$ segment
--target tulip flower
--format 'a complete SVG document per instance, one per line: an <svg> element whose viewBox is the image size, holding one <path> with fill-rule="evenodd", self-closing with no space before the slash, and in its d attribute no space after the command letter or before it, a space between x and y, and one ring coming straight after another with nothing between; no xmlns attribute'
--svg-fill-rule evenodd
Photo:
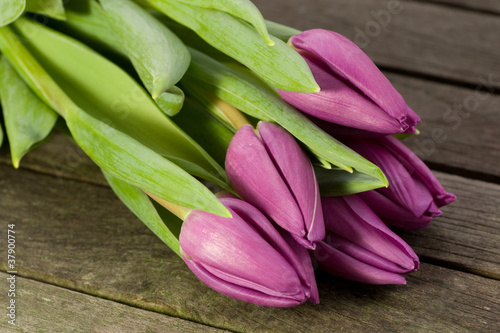
<svg viewBox="0 0 500 333"><path fill-rule="evenodd" d="M415 124L421 120L406 104L402 97L365 53L361 49L348 39L334 32L318 29L303 32L290 38L289 42L300 54L308 64L316 81L322 90L318 93L298 93L279 90L280 95L289 103L308 114L326 121L343 126L381 134L410 133L415 133Z"/></svg>
<svg viewBox="0 0 500 333"><path fill-rule="evenodd" d="M315 304L320 302L311 261L307 250L297 245L288 234L281 235L261 212L250 204L238 199L224 196L219 198L232 214L232 218L225 218L206 212L194 210L187 217L182 226L179 240L183 259L194 274L209 287L221 293L234 298L259 305L279 307L289 307L299 305L308 299Z"/></svg>
<svg viewBox="0 0 500 333"><path fill-rule="evenodd" d="M317 261L320 268L333 275L363 283L372 284L406 284L405 278L399 274L409 273L418 269L419 265L419 259L412 249L399 237L387 227L363 201L355 195L342 197L322 198L327 234L323 241L317 243L317 249L313 252L313 256Z"/></svg>
<svg viewBox="0 0 500 333"><path fill-rule="evenodd" d="M443 215L439 208L456 200L456 196L445 191L441 184L425 164L408 148L399 140L391 136L367 140L353 140L344 142L350 147L369 160L379 166L389 180L389 187L361 193L359 195L386 224L409 229L419 229L428 225L433 217Z"/></svg>
<svg viewBox="0 0 500 333"><path fill-rule="evenodd" d="M232 139L227 152L225 166L230 183L239 195L245 200L261 210L264 214L290 233L297 242L306 248L314 249L315 243L324 238L325 232L318 185L316 177L311 163L298 144L290 134L279 126L265 122L260 122L258 126L258 136L250 125L242 126Z"/></svg>

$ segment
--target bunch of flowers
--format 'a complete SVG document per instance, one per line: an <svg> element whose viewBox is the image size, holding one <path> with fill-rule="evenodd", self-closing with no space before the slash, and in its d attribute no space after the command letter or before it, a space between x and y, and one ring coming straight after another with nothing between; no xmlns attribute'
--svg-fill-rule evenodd
<svg viewBox="0 0 500 333"><path fill-rule="evenodd" d="M17 168L23 155L47 138L55 127L69 132L74 140L101 169L115 193L159 238L184 260L193 273L209 287L230 297L265 306L288 307L319 300L313 265L333 275L368 284L406 284L403 275L419 269L419 259L413 250L388 227L415 229L426 227L433 218L442 214L439 208L455 200L455 196L446 192L426 165L399 140L415 133L420 119L370 59L351 41L332 31L318 30L300 31L265 20L251 1L113 0L49 1L14 0L0 4L0 94L4 126L9 142L13 164ZM4 136L0 126L0 143Z"/></svg>

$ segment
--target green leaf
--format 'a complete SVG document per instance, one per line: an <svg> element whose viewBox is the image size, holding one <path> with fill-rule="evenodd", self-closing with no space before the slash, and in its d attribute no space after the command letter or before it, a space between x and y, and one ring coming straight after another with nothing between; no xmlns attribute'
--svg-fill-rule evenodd
<svg viewBox="0 0 500 333"><path fill-rule="evenodd" d="M234 132L242 126L250 123L242 113L231 105L223 101L211 93L196 85L188 84L185 88L190 95L205 107L206 111L210 113L228 128Z"/></svg>
<svg viewBox="0 0 500 333"><path fill-rule="evenodd" d="M286 129L300 141L304 143L312 152L329 162L345 170L352 172L352 168L360 172L371 176L379 180L380 185L387 185L387 180L381 170L375 165L367 160L320 129L301 113L285 102L271 90L264 85L247 77L242 76L225 66L199 52L191 50L192 62L182 82L183 86L198 85L247 114L265 121L276 122Z"/></svg>
<svg viewBox="0 0 500 333"><path fill-rule="evenodd" d="M61 22L56 22L55 27L60 30L64 30L65 33L73 35L77 38L84 41L90 46L96 49L103 50L103 53L115 54L128 59L128 55L123 49L109 25L102 7L95 0L80 0L76 1L71 1L65 5L67 21Z"/></svg>
<svg viewBox="0 0 500 333"><path fill-rule="evenodd" d="M342 170L334 169L328 170L321 167L315 167L316 176L319 184L321 196L325 197L334 196L341 196L358 193L382 187L380 180L358 172L348 173Z"/></svg>
<svg viewBox="0 0 500 333"><path fill-rule="evenodd" d="M57 119L57 114L38 98L17 74L4 57L1 57L0 64L0 93L5 125L10 147L12 161L15 168L19 168L19 162L23 156L49 135Z"/></svg>
<svg viewBox="0 0 500 333"><path fill-rule="evenodd" d="M150 12L153 16L165 25L181 39L186 46L193 48L208 55L213 58L224 63L233 62L237 61L209 44L205 41L192 30L185 26L177 22L166 16L162 13L155 10Z"/></svg>
<svg viewBox="0 0 500 333"><path fill-rule="evenodd" d="M54 110L64 117L67 109L72 107L73 103L40 65L28 50L11 28L11 26L0 27L0 50L17 72L28 85L35 94Z"/></svg>
<svg viewBox="0 0 500 333"><path fill-rule="evenodd" d="M4 136L3 130L1 122L0 123L0 148L1 148L3 144Z"/></svg>
<svg viewBox="0 0 500 333"><path fill-rule="evenodd" d="M68 110L66 121L73 137L78 144L89 156L92 160L109 174L147 191L168 201L184 207L203 210L219 215L229 215L228 211L206 187L181 168L127 135L100 121L78 108Z"/></svg>
<svg viewBox="0 0 500 333"><path fill-rule="evenodd" d="M171 119L177 124L187 133L203 146L219 164L224 165L227 149L234 134L235 133L207 112L206 107L203 106L190 99L187 99L181 112ZM192 120L196 118L196 122Z"/></svg>
<svg viewBox="0 0 500 333"><path fill-rule="evenodd" d="M223 187L228 187L224 170L191 138L176 126L170 119L166 117L146 92L127 74L120 68L83 44L67 36L40 25L21 18L15 24L27 42L27 46L43 67L74 103L94 117L109 124L118 130L128 135L172 161L193 175L209 180Z"/></svg>
<svg viewBox="0 0 500 333"><path fill-rule="evenodd" d="M109 24L120 42L122 49L126 52L143 83L154 99L178 82L184 74L190 62L190 54L180 39L164 25L139 6L129 0L101 0L100 2L105 12Z"/></svg>
<svg viewBox="0 0 500 333"><path fill-rule="evenodd" d="M174 215L170 213L161 216L149 198L142 190L135 186L129 184L103 171L104 176L115 193L120 199L146 226L180 257L180 246L178 238L171 230L179 230L182 221Z"/></svg>
<svg viewBox="0 0 500 333"><path fill-rule="evenodd" d="M65 20L66 18L63 4L63 0L26 0L26 11L28 12L40 14L59 20Z"/></svg>
<svg viewBox="0 0 500 333"><path fill-rule="evenodd" d="M28 51L9 27L1 27L0 32L0 49L9 60L18 73L22 73L28 84L36 88L39 95L44 97L59 113L65 117L68 126L75 140L98 165L112 175L168 201L225 216L230 216L229 212L205 186L171 162L133 138L119 131L86 113L71 101ZM30 26L30 32L36 31L36 36L44 39L41 31L32 30L36 27Z"/></svg>
<svg viewBox="0 0 500 333"><path fill-rule="evenodd" d="M283 41L286 42L293 36L301 33L302 31L271 21L267 20L265 22L268 30L270 34Z"/></svg>
<svg viewBox="0 0 500 333"><path fill-rule="evenodd" d="M266 44L255 29L245 22L236 18L229 14L219 11L190 6L176 1L156 0L147 1L168 16L193 30L208 43L224 53L244 64L271 84L283 90L302 92L319 92L319 87L315 81L308 66L302 57L288 45L280 40L272 37L275 43L272 47Z"/></svg>
<svg viewBox="0 0 500 333"><path fill-rule="evenodd" d="M265 21L262 15L256 6L251 1L245 0L220 0L216 1L210 0L180 0L178 1L188 5L201 7L203 8L212 9L228 13L249 23L258 31L266 43L272 46L275 43L271 39L267 30Z"/></svg>
<svg viewBox="0 0 500 333"><path fill-rule="evenodd" d="M182 90L176 86L172 86L171 88L159 95L155 101L158 106L166 115L171 117L177 114L182 108L184 101L185 96Z"/></svg>
<svg viewBox="0 0 500 333"><path fill-rule="evenodd" d="M417 129L415 133L404 133L394 134L393 136L399 140L404 140L408 138L413 136L421 134L419 133L421 132Z"/></svg>
<svg viewBox="0 0 500 333"><path fill-rule="evenodd" d="M0 0L0 27L7 25L14 21L22 15L25 9L26 4L26 0Z"/></svg>

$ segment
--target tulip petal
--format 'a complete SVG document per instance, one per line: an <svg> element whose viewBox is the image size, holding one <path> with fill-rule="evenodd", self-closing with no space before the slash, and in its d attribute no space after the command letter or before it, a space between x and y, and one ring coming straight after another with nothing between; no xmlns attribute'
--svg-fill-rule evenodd
<svg viewBox="0 0 500 333"><path fill-rule="evenodd" d="M371 266L376 267L385 271L400 274L409 272L409 268L402 267L393 262L378 255L340 236L331 233L326 236L324 242L327 244L351 257L361 261ZM413 268L413 266L411 266L410 272Z"/></svg>
<svg viewBox="0 0 500 333"><path fill-rule="evenodd" d="M190 260L183 255L183 258L189 268L201 281L214 290L227 296L255 304L264 306L275 307L290 307L299 305L305 302L306 299L300 300L295 300L295 299L270 296L257 291L242 287L225 281L211 274L198 263L192 260Z"/></svg>
<svg viewBox="0 0 500 333"><path fill-rule="evenodd" d="M282 227L292 233L300 237L304 237L306 232L301 211L298 207L292 194L279 173L261 141L254 132L250 124L240 128L233 138L228 149L226 159L226 170L230 183L243 199L251 203L272 219Z"/></svg>
<svg viewBox="0 0 500 333"><path fill-rule="evenodd" d="M389 137L381 138L381 143L402 161L405 161L405 165L406 165L413 170L422 182L431 193L438 207L444 206L456 200L456 196L446 191L429 168L425 164L422 160L400 141L393 137Z"/></svg>
<svg viewBox="0 0 500 333"><path fill-rule="evenodd" d="M402 123L407 119L406 114L408 111L405 101L388 80L380 71L368 56L355 44L344 36L331 31L316 29L312 29L304 32L298 35L291 37L290 42L297 49L307 51L322 59L329 70L337 76L351 83L373 101L382 109L390 115ZM409 118L415 119L413 115Z"/></svg>
<svg viewBox="0 0 500 333"><path fill-rule="evenodd" d="M309 298L314 302L318 302L318 294L311 262L306 250L293 242L290 235L284 231L284 238L260 211L249 204L230 195L223 194L218 197L231 213L233 218L225 218L201 211L192 211L184 222L179 239L181 246L181 254L188 267L204 282L213 289L231 297L261 305L286 307L300 304Z"/></svg>
<svg viewBox="0 0 500 333"><path fill-rule="evenodd" d="M367 264L340 251L322 241L317 243L317 248L314 252L314 258L316 258L321 269L333 275L363 283L372 284L406 284L405 278L398 274L385 271Z"/></svg>
<svg viewBox="0 0 500 333"><path fill-rule="evenodd" d="M315 242L324 238L325 232L319 190L317 181L312 164L300 147L290 134L279 126L266 122L260 122L258 128L259 133L266 148L277 169L290 190L302 214L306 232L305 237L311 245L306 247L313 247Z"/></svg>
<svg viewBox="0 0 500 333"><path fill-rule="evenodd" d="M295 264L295 260L291 263L296 269L298 274L302 281L308 288L306 292L309 301L314 304L319 304L319 292L317 286L313 267L310 255L309 254L305 247L299 245L287 231L281 229L280 232L283 238L292 249L295 253L299 261Z"/></svg>
<svg viewBox="0 0 500 333"><path fill-rule="evenodd" d="M393 135L369 140L349 140L346 144L369 160L378 165L388 177L390 186L376 190L380 195L369 192L359 195L387 224L410 229L419 229L428 225L432 217L443 215L439 208L456 200L456 195L446 192L431 170L407 147Z"/></svg>
<svg viewBox="0 0 500 333"><path fill-rule="evenodd" d="M342 78L334 76L330 71L319 64L319 60L309 53L299 51L306 61L314 75L317 82L321 88L321 92L313 94L279 91L280 95L288 102L305 113L332 123L365 130L386 134L399 133L407 130L408 126L402 124L400 119L396 119L391 115L385 112L366 95L361 90L357 89L349 82Z"/></svg>
<svg viewBox="0 0 500 333"><path fill-rule="evenodd" d="M301 283L298 278L293 267L254 229L244 220L228 207L234 218L207 218L207 213L199 211L193 211L183 224L180 237L181 246L184 252L195 261L219 271L226 273L226 277L233 276L230 282L265 293L271 290L287 295L300 293L301 289ZM262 219L268 223L264 216L258 212L253 212L253 218ZM233 257L228 261L228 252ZM247 204L252 210L256 209Z"/></svg>
<svg viewBox="0 0 500 333"><path fill-rule="evenodd" d="M406 133L415 133L415 129L414 127L417 123L421 122L421 118L409 107L407 105L407 119L406 121L409 126L408 132Z"/></svg>
<svg viewBox="0 0 500 333"><path fill-rule="evenodd" d="M310 116L309 119L315 124L327 133L336 138L341 140L344 139L364 139L375 138L385 136L389 133L381 133L344 126L337 124L325 121L321 119Z"/></svg>
<svg viewBox="0 0 500 333"><path fill-rule="evenodd" d="M403 268L408 272L415 270L418 266L418 258L414 252L402 239L389 229L361 199L355 195L341 197L323 198L322 202L325 218L325 226L328 231L340 236L361 247L383 258L393 262Z"/></svg>
<svg viewBox="0 0 500 333"><path fill-rule="evenodd" d="M308 297L311 297L311 302L319 301L319 297L315 280L311 261L307 251L304 247L298 246L292 239L294 235L282 229L276 230L273 225L266 220L259 217L263 215L256 209L248 209L249 205L241 200L218 196L223 203L237 214L242 217L256 229L276 251L278 251L282 256L295 270L303 285L307 287L304 291Z"/></svg>
<svg viewBox="0 0 500 333"><path fill-rule="evenodd" d="M376 140L351 140L346 144L369 160L376 164L383 170L387 177L390 184L388 188L382 188L377 190L409 210L416 216L423 216L434 200L432 195L417 175L414 168L405 157L397 153L395 154L390 151L385 144L388 137L384 137ZM395 138L392 139L400 141Z"/></svg>
<svg viewBox="0 0 500 333"><path fill-rule="evenodd" d="M415 230L422 229L430 224L432 217L425 215L416 216L407 209L387 197L378 191L369 191L357 194L365 203L369 203L370 207L379 218L382 219L385 224L392 226Z"/></svg>

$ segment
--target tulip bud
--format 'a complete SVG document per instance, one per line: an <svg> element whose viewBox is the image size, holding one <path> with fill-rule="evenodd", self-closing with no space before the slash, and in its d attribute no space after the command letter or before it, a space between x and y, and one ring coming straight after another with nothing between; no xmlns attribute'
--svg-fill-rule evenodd
<svg viewBox="0 0 500 333"><path fill-rule="evenodd" d="M192 211L184 221L179 238L182 256L187 265L198 278L211 288L221 293L234 298L259 305L279 307L289 307L299 305L308 299L315 304L320 302L311 261L306 249L296 245L291 238L287 240L277 231L269 220L257 209L244 201L230 197L220 197L220 201L225 205L232 214L232 218L226 218L202 211Z"/></svg>
<svg viewBox="0 0 500 333"><path fill-rule="evenodd" d="M441 216L442 212L439 208L456 200L456 196L445 191L440 183L428 167L408 148L399 140L391 136L367 140L353 140L344 142L350 147L366 158L380 167L389 180L389 187L365 192L359 194L360 198L388 225L411 229L419 229L428 225L433 217Z"/></svg>
<svg viewBox="0 0 500 333"><path fill-rule="evenodd" d="M406 104L402 97L365 53L351 41L343 36L331 31L316 29L306 31L290 38L289 42L300 54L308 64L316 81L322 90L318 93L298 93L279 90L280 95L289 103L306 113L313 116L335 124L381 134L410 133L415 133L414 125L421 120Z"/></svg>
<svg viewBox="0 0 500 333"><path fill-rule="evenodd" d="M325 232L318 185L311 162L291 135L279 126L265 122L260 122L258 128L259 138L251 126L247 125L240 128L233 138L228 148L225 165L228 178L232 186L243 199L261 210L264 214L290 233L297 242L306 248L314 249L315 242L323 239Z"/></svg>
<svg viewBox="0 0 500 333"><path fill-rule="evenodd" d="M419 266L419 259L412 249L399 237L387 227L367 205L355 195L351 195L343 197L322 198L327 236L323 241L317 243L317 249L313 252L313 256L318 262L320 268L333 275L367 284L406 284L405 278L399 274L407 273L417 270Z"/></svg>

